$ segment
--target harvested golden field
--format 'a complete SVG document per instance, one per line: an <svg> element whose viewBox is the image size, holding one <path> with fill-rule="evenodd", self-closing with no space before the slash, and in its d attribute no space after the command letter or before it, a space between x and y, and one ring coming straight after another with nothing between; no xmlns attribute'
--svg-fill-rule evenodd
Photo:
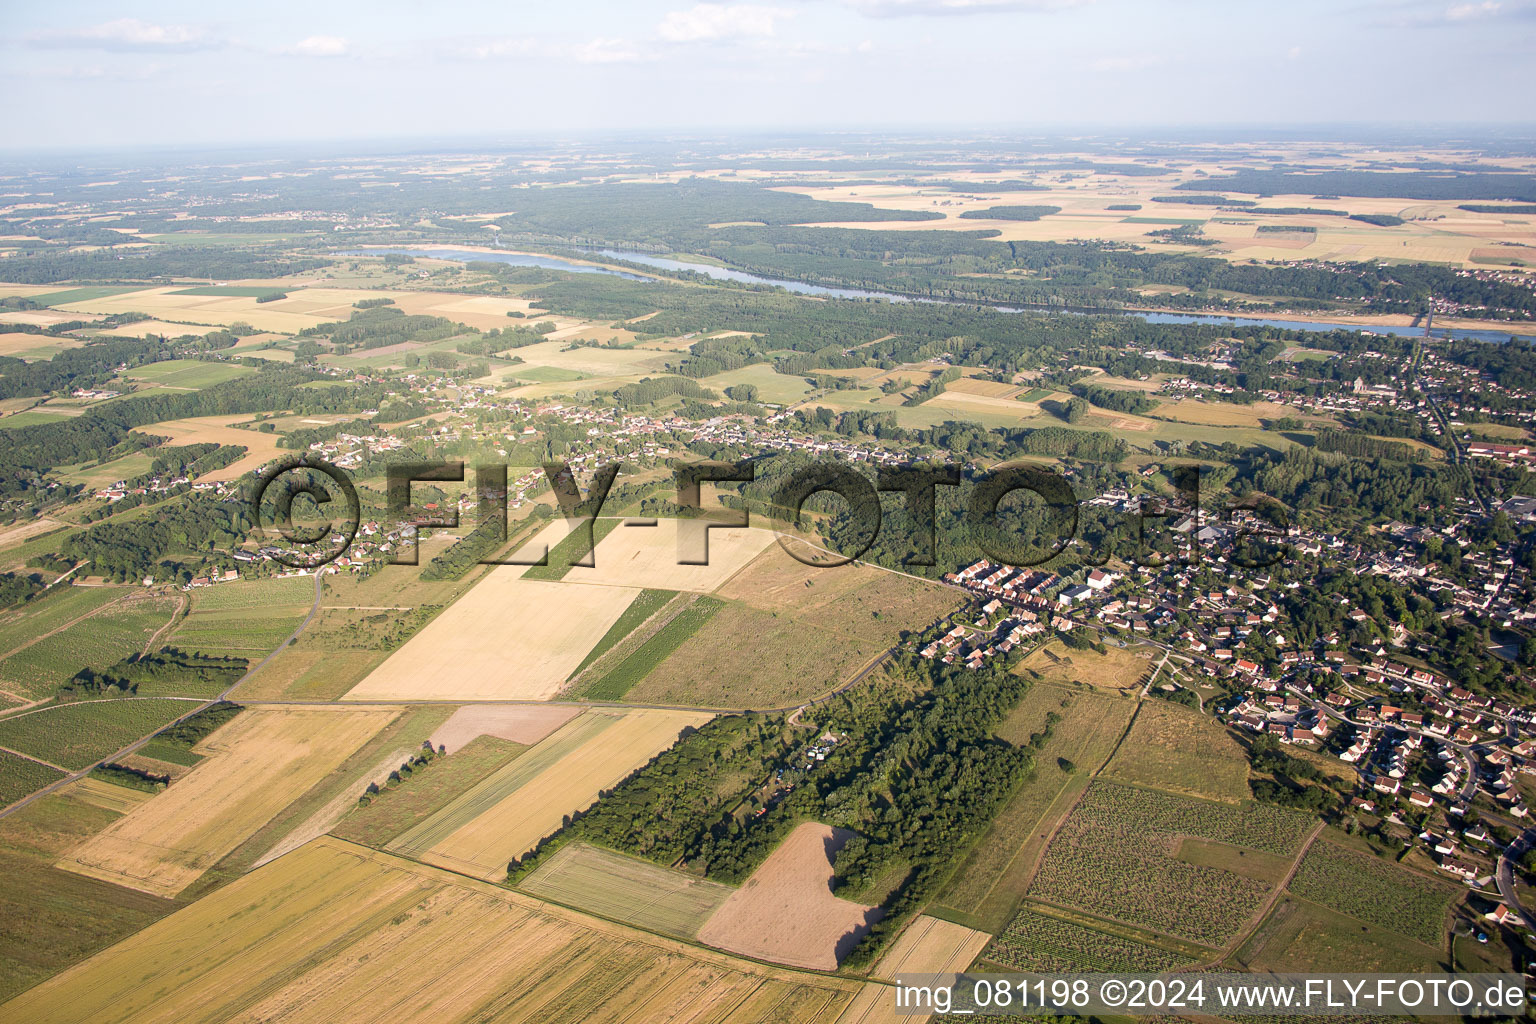
<svg viewBox="0 0 1536 1024"><path fill-rule="evenodd" d="M619 525L597 545L592 569L574 565L564 578L568 582L614 587L646 588L710 593L723 584L774 541L771 531L757 528L712 529L708 533L708 565L678 565L680 520L660 519L654 527ZM689 535L685 533L689 553L697 550ZM681 529L697 528L697 523Z"/></svg>
<svg viewBox="0 0 1536 1024"><path fill-rule="evenodd" d="M879 911L832 895L833 856L852 833L809 821L797 827L698 931L700 941L717 948L767 961L816 970L835 970L840 959L856 944Z"/></svg>
<svg viewBox="0 0 1536 1024"><path fill-rule="evenodd" d="M0 332L0 356L25 357L26 353L34 351L53 351L77 347L84 344L88 339L71 337L62 338L30 333L12 332Z"/></svg>
<svg viewBox="0 0 1536 1024"><path fill-rule="evenodd" d="M211 1024L233 1020L327 1024L456 1024L494 1020L502 1024L573 1021L655 1024L831 1024L857 989L853 982L791 974L599 921L513 892L324 837L226 886L0 1007L3 1019L76 1024Z"/></svg>
<svg viewBox="0 0 1536 1024"><path fill-rule="evenodd" d="M735 890L727 886L629 856L581 843L565 845L517 886L524 892L609 919L681 938L690 938Z"/></svg>
<svg viewBox="0 0 1536 1024"><path fill-rule="evenodd" d="M202 742L196 750L209 756L192 771L63 858L58 867L158 895L173 897L328 774L398 715L398 709L362 709L246 710Z"/></svg>
<svg viewBox="0 0 1536 1024"><path fill-rule="evenodd" d="M430 736L430 742L435 746L443 746L452 753L483 734L530 746L539 742L580 713L580 708L567 705L468 705L460 708Z"/></svg>
<svg viewBox="0 0 1536 1024"><path fill-rule="evenodd" d="M1106 779L1161 789L1176 793L1238 804L1250 798L1247 756L1227 728L1190 709L1156 700L1142 701L1132 728L1101 776Z"/></svg>
<svg viewBox="0 0 1536 1024"><path fill-rule="evenodd" d="M1266 401L1260 401L1245 405L1225 402L1186 399L1161 403L1150 415L1155 418L1205 425L1260 427L1263 421L1288 417L1295 418L1305 415L1308 421L1327 418L1300 413L1296 408Z"/></svg>
<svg viewBox="0 0 1536 1024"><path fill-rule="evenodd" d="M203 336L217 330L217 326L179 323L156 320L147 320L124 325L99 332L104 335L116 337L133 337L144 338L152 335L173 338L189 335Z"/></svg>
<svg viewBox="0 0 1536 1024"><path fill-rule="evenodd" d="M64 795L89 805L122 814L126 813L152 798L155 794L112 784L99 779L87 776L61 790Z"/></svg>
<svg viewBox="0 0 1536 1024"><path fill-rule="evenodd" d="M247 454L233 463L204 475L200 479L212 482L233 480L287 452L278 447L278 435L243 429L230 425L249 420L247 415L186 418L145 425L135 428L140 433L166 437L169 445L187 445L199 443L213 443L245 446Z"/></svg>
<svg viewBox="0 0 1536 1024"><path fill-rule="evenodd" d="M502 881L511 862L535 847L540 840L558 830L565 816L590 807L603 789L609 788L676 741L683 728L700 726L713 716L704 713L636 709L632 711L588 710L392 843L388 849L488 881Z"/></svg>
<svg viewBox="0 0 1536 1024"><path fill-rule="evenodd" d="M939 973L964 972L992 939L988 933L925 915L916 917L878 962L875 971L881 977L892 978L901 973Z"/></svg>
<svg viewBox="0 0 1536 1024"><path fill-rule="evenodd" d="M950 382L946 387L946 393L954 393L993 398L1010 399L1022 390L1020 386L1008 383L974 378L964 378Z"/></svg>
<svg viewBox="0 0 1536 1024"><path fill-rule="evenodd" d="M259 304L252 296L176 294L189 286L177 284L92 299L62 303L58 307L70 314L83 313L108 314L138 312L163 321L228 326L242 320L263 331L291 334L334 318L302 311L310 307L292 298Z"/></svg>
<svg viewBox="0 0 1536 1024"><path fill-rule="evenodd" d="M546 700L556 695L569 675L630 604L639 590L616 586L578 586L565 583L520 579L524 566L497 566L345 695L344 700L412 699L491 700L497 699Z"/></svg>
<svg viewBox="0 0 1536 1024"><path fill-rule="evenodd" d="M1123 690L1139 689L1155 663L1150 649L1139 647L1124 648L1108 647L1103 655L1091 650L1072 650L1058 640L1045 645L1027 657L1015 671L1024 674L1034 673L1041 681L1067 684L1079 682L1106 689Z"/></svg>

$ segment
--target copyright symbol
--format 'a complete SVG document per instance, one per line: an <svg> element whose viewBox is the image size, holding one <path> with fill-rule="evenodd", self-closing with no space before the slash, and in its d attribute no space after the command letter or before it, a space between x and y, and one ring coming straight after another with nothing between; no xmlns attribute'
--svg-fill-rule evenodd
<svg viewBox="0 0 1536 1024"><path fill-rule="evenodd" d="M1107 1006L1117 1006L1123 1003L1127 997L1127 988L1124 982L1113 979L1105 980L1100 991L1100 1001Z"/></svg>
<svg viewBox="0 0 1536 1024"><path fill-rule="evenodd" d="M343 471L325 460L307 454L289 457L267 468L256 480L251 499L251 512L257 531L264 536L268 533L262 521L269 518L287 544L311 550L301 552L278 549L263 549L278 563L291 568L315 569L336 559L348 550L360 526L361 506L355 487ZM339 493L346 506L343 516L324 524L301 527L293 522L293 504L296 497L306 494L319 508L337 500L332 491ZM327 540L334 534L341 535L342 543L336 544Z"/></svg>

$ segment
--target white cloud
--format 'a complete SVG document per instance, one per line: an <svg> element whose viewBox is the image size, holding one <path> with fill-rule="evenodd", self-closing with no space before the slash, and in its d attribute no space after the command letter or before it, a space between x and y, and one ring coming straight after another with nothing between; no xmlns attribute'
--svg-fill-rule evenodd
<svg viewBox="0 0 1536 1024"><path fill-rule="evenodd" d="M224 43L205 29L196 26L152 24L132 18L122 18L81 29L40 33L30 38L34 44L52 48L73 48L128 52L161 51L190 51L219 47Z"/></svg>
<svg viewBox="0 0 1536 1024"><path fill-rule="evenodd" d="M634 62L643 59L637 48L627 40L616 38L596 38L585 43L571 47L571 57L579 63L590 64L602 64Z"/></svg>
<svg viewBox="0 0 1536 1024"><path fill-rule="evenodd" d="M1300 58L1303 52L1301 47L1297 46L1291 46L1287 52L1287 58L1290 60L1296 60Z"/></svg>
<svg viewBox="0 0 1536 1024"><path fill-rule="evenodd" d="M780 8L754 4L731 4L701 3L688 10L670 11L656 29L661 38L673 42L690 42L749 36L770 36L774 34L776 20L793 16L793 12Z"/></svg>
<svg viewBox="0 0 1536 1024"><path fill-rule="evenodd" d="M349 51L349 43L346 38L326 35L316 35L304 38L294 45L289 52L295 55L311 57L336 57L346 55Z"/></svg>
<svg viewBox="0 0 1536 1024"><path fill-rule="evenodd" d="M507 38L488 39L460 45L452 49L454 54L480 60L490 60L526 56L540 51L541 45L537 40L521 37L505 37Z"/></svg>
<svg viewBox="0 0 1536 1024"><path fill-rule="evenodd" d="M1055 10L1093 2L1093 0L842 0L846 5L862 13L873 16L934 15L971 15L976 14Z"/></svg>
<svg viewBox="0 0 1536 1024"><path fill-rule="evenodd" d="M1467 21L1496 15L1504 5L1497 0L1485 0L1479 3L1461 3L1450 6L1445 13L1446 19L1452 21Z"/></svg>

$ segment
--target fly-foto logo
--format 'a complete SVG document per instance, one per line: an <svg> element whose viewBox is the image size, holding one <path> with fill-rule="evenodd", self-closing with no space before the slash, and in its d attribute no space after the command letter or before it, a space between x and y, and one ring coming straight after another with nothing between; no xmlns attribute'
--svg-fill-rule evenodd
<svg viewBox="0 0 1536 1024"><path fill-rule="evenodd" d="M777 530L780 546L799 561L823 568L855 562L875 544L883 527L882 495L891 496L906 518L909 550L900 563L914 567L934 566L938 559L938 489L963 488L964 538L994 563L1023 567L1046 563L1079 544L1080 504L1066 478L1047 465L1013 465L968 475L958 466L917 465L879 468L874 479L839 461L800 465L774 483L761 507ZM262 549L283 565L315 569L346 554L357 534L362 511L355 488L343 470L314 456L301 456L270 467L258 479L252 498L252 514L260 530L267 520L290 547ZM708 483L755 484L758 479L755 461L677 463L674 468L679 565L708 565L710 530L750 527L750 509L703 504L703 486ZM439 462L391 465L386 478L386 519L406 527L389 564L418 565L420 528L457 529L460 522L457 502L438 510L417 508L412 501L412 484L466 481L465 462ZM1187 563L1199 556L1200 471L1198 465L1168 467L1177 494L1172 499L1143 499L1122 525L1135 528L1136 551L1115 553L1125 562L1154 568L1168 561L1149 541L1149 524L1183 522L1175 531L1188 536L1177 557ZM1220 528L1227 564L1261 569L1284 559L1286 549L1274 541L1285 528L1283 511L1272 503L1246 502L1222 510L1228 524L1238 513L1264 513ZM620 473L620 463L601 465L584 493L568 463L550 462L541 467L563 515L584 532L585 554L574 565L595 566L593 527ZM473 467L479 529L489 529L492 550L509 538L508 467L493 463ZM847 508L839 551L830 551L804 533L808 500L823 492L840 496ZM325 526L300 527L293 522L294 499L307 495L321 512L335 503L345 508ZM479 559L480 564L548 565L549 547L515 557ZM1018 494L1031 501L1028 516L1000 514L1004 502ZM1087 564L1105 564L1109 553L1078 549L1073 555ZM656 520L631 516L626 525L654 525ZM1020 537L1021 520L1029 523L1029 538Z"/></svg>

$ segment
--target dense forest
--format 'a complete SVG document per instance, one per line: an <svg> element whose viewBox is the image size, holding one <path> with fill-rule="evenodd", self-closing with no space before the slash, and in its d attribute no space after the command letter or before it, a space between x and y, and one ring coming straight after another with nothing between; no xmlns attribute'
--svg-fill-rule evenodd
<svg viewBox="0 0 1536 1024"><path fill-rule="evenodd" d="M835 858L837 890L878 902L885 914L844 963L853 966L869 965L902 924L934 895L1034 765L1033 750L994 738L992 730L1024 694L1029 682L999 665L972 671L903 658L872 688L858 688L804 711L798 728L773 715L726 716L706 724L615 788L585 814L510 869L511 878L521 877L554 849L576 838L669 865L680 861L706 877L739 884L800 821L815 820L857 833ZM822 762L808 759L803 752L822 735L836 737Z"/></svg>

